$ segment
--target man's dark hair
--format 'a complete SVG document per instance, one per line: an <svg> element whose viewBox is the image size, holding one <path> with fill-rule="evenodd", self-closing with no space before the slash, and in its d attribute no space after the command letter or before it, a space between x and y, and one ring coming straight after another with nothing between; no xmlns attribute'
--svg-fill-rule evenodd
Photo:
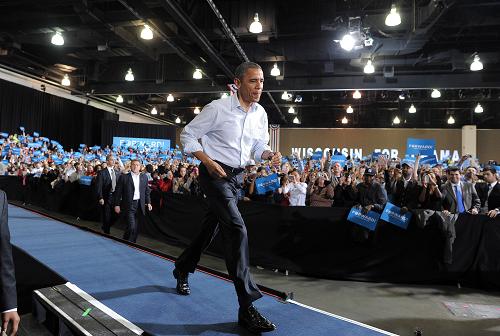
<svg viewBox="0 0 500 336"><path fill-rule="evenodd" d="M459 167L453 166L454 167L450 167L447 169L447 173L449 174L453 172L459 171L460 173L460 171Z"/></svg>
<svg viewBox="0 0 500 336"><path fill-rule="evenodd" d="M242 62L235 70L235 78L242 80L244 75L248 69L258 69L262 70L261 66L259 64L252 62Z"/></svg>
<svg viewBox="0 0 500 336"><path fill-rule="evenodd" d="M109 159L114 159L114 156L112 154L108 154L106 157L106 161L111 160Z"/></svg>
<svg viewBox="0 0 500 336"><path fill-rule="evenodd" d="M483 173L487 171L491 172L494 176L497 172L497 171L495 167L491 166L485 166L483 170Z"/></svg>

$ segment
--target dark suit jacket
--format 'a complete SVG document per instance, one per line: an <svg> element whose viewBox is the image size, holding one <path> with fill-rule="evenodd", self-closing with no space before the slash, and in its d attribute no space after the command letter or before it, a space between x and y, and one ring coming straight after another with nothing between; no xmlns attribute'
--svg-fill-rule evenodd
<svg viewBox="0 0 500 336"><path fill-rule="evenodd" d="M480 208L480 200L476 191L472 183L461 181L462 191L462 196L464 203L464 207L466 211L468 211L475 207L479 212ZM441 194L442 192L443 208L444 210L448 210L452 213L458 213L457 201L451 182L447 181L442 187Z"/></svg>
<svg viewBox="0 0 500 336"><path fill-rule="evenodd" d="M382 211L385 206L387 202L387 198L382 186L378 182L374 182L370 185L366 185L365 183L359 183L357 186L357 201L361 206L374 205L373 210L378 211Z"/></svg>
<svg viewBox="0 0 500 336"><path fill-rule="evenodd" d="M484 207L487 198L488 201L488 210L500 209L500 184L499 182L493 187L488 198L488 183L475 183L476 190L481 202L481 207Z"/></svg>
<svg viewBox="0 0 500 336"><path fill-rule="evenodd" d="M134 191L134 185L131 173L122 174L118 180L116 185L115 192L113 195L114 205L121 205L121 210L125 211L129 210L131 206L133 201ZM139 179L139 188L140 198L139 205L144 215L145 213L145 204L151 204L150 195L150 188L148 184L148 180L146 175L141 173Z"/></svg>
<svg viewBox="0 0 500 336"><path fill-rule="evenodd" d="M98 197L98 199L103 199L107 202L109 198L112 188L112 181L108 168L107 168L100 170L96 177L96 193ZM118 181L120 174L119 172L115 170L115 174L118 185Z"/></svg>
<svg viewBox="0 0 500 336"><path fill-rule="evenodd" d="M8 226L8 204L6 195L4 191L0 190L0 209L2 209L0 216L0 312L12 309L17 307L17 300L16 287L15 272L10 241L10 234Z"/></svg>

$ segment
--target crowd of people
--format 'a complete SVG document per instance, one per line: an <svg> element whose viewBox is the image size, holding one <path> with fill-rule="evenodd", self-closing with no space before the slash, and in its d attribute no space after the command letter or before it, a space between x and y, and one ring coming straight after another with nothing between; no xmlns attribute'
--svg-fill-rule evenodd
<svg viewBox="0 0 500 336"><path fill-rule="evenodd" d="M277 204L284 206L351 207L358 204L366 210L381 211L386 203L390 202L406 210L421 208L454 213L464 212L489 214L493 218L499 213L500 201L500 188L496 162L490 161L483 166L466 154L459 162L449 163L447 167L439 162L432 166L419 164L420 156L413 162L381 155L372 160L351 160L347 157L344 165L331 161L332 153L330 152L320 159L302 158L297 154L283 159L282 166L271 166L268 161L255 163L252 159L247 164L240 192L240 200ZM83 176L94 178L100 170L107 167L106 156L111 154L115 157L114 164L117 171L130 172L130 158L139 158L142 163L142 169L147 177L152 191L201 196L198 161L181 154L180 149L152 150L145 148L89 147L81 145L78 151L66 150L56 141L41 137L35 132L30 135L23 132L19 134L3 134L3 140L0 146L2 157L0 164L0 175L18 176L25 185L28 178L37 178L47 181L55 191L66 183L78 182ZM257 192L256 181L271 174L279 174L280 186L274 190L261 193Z"/></svg>

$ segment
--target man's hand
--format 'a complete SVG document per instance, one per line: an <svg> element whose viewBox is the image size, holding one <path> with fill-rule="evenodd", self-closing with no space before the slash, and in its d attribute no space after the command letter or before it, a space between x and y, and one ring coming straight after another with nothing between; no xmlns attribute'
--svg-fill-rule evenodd
<svg viewBox="0 0 500 336"><path fill-rule="evenodd" d="M498 214L498 210L497 209L493 209L493 210L488 211L487 215L491 218L495 218Z"/></svg>
<svg viewBox="0 0 500 336"><path fill-rule="evenodd" d="M407 213L409 210L407 207L403 207L400 209L400 213L403 214Z"/></svg>
<svg viewBox="0 0 500 336"><path fill-rule="evenodd" d="M469 210L470 213L474 215L477 215L479 212L477 208L473 208Z"/></svg>
<svg viewBox="0 0 500 336"><path fill-rule="evenodd" d="M280 152L274 152L270 159L269 159L272 166L279 167L281 164L282 156Z"/></svg>
<svg viewBox="0 0 500 336"><path fill-rule="evenodd" d="M451 212L447 210L443 210L443 214L447 216L450 216L451 214Z"/></svg>
<svg viewBox="0 0 500 336"><path fill-rule="evenodd" d="M151 204L147 204L147 207L149 211L152 211L152 205Z"/></svg>
<svg viewBox="0 0 500 336"><path fill-rule="evenodd" d="M3 313L1 314L2 318L2 326L1 331L7 333L8 328L10 323L11 327L11 332L7 335L10 336L15 336L17 333L20 320L20 318L17 312L16 311L12 311L12 312Z"/></svg>
<svg viewBox="0 0 500 336"><path fill-rule="evenodd" d="M114 209L117 214L120 214L120 206L115 206Z"/></svg>
<svg viewBox="0 0 500 336"><path fill-rule="evenodd" d="M104 199L100 198L102 199L99 199L99 203L100 205L104 205Z"/></svg>
<svg viewBox="0 0 500 336"><path fill-rule="evenodd" d="M223 169L218 163L211 159L210 159L203 163L204 164L208 171L210 175L214 178L223 178L227 177L227 175Z"/></svg>
<svg viewBox="0 0 500 336"><path fill-rule="evenodd" d="M368 205L362 208L363 213L365 213L365 214L369 212L373 207L373 205Z"/></svg>

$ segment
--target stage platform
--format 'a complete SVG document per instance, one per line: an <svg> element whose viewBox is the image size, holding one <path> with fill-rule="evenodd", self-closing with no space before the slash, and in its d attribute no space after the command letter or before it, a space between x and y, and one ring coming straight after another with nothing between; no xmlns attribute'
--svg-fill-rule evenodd
<svg viewBox="0 0 500 336"><path fill-rule="evenodd" d="M188 296L178 296L175 291L175 280L172 276L173 262L165 258L100 235L98 235L9 204L9 223L12 244L68 281L76 285L114 311L152 335L248 335L249 333L237 326L237 298L232 283L219 277L203 272L196 272L190 278L192 295ZM354 321L309 307L291 300L283 301L268 294L254 304L264 314L277 324L277 330L267 335L288 335L363 336L396 335L391 333Z"/></svg>

